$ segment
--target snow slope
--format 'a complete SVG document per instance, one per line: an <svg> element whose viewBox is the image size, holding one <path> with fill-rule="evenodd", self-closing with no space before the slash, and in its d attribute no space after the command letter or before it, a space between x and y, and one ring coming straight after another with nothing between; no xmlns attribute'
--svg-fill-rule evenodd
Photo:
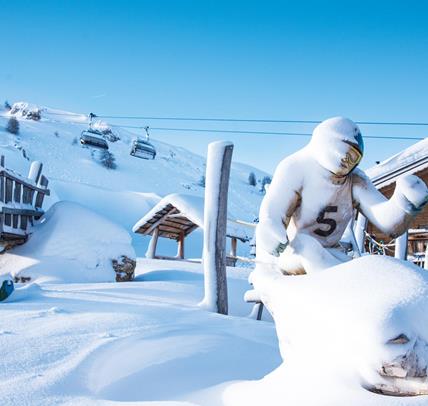
<svg viewBox="0 0 428 406"><path fill-rule="evenodd" d="M136 282L84 284L51 284L19 286L12 300L1 305L0 344L4 350L0 359L0 400L2 405L132 405L209 405L212 396L202 391L227 381L261 378L279 365L280 359L274 324L245 318L252 308L242 300L247 284L248 270L228 268L231 315L226 317L203 311L197 305L203 295L203 279L201 265L195 264L140 259L136 272Z"/></svg>
<svg viewBox="0 0 428 406"><path fill-rule="evenodd" d="M87 116L41 107L42 120L38 121L29 120L22 116L22 110L36 109L38 106L27 106L23 103L15 115L20 123L20 132L18 136L7 133L5 129L9 115L7 111L0 112L0 152L6 156L6 166L26 176L31 159L43 162L45 175L49 178L53 196L46 201L46 208L57 200L69 200L85 205L124 227L130 232L133 225L164 196L171 193L183 193L203 196L204 188L198 185L201 176L205 174L205 158L179 147L169 145L157 140L151 140L157 150L156 160L145 160L129 156L131 141L137 136L122 128L112 127L113 132L121 138L118 142L109 142L109 150L115 155L117 170L109 170L100 165L95 154L89 149L81 147L79 143L73 145L73 140L78 141L81 131L87 128ZM230 185L229 212L234 218L252 222L258 215L258 210L262 197L257 188L248 185L248 174L253 171L260 180L266 173L243 164L233 163ZM132 235L133 243L138 253L144 254L149 238ZM196 243L194 251L187 252L191 256L201 256L200 243ZM176 250L174 246L162 240L167 249ZM101 122L95 125L102 128L107 125ZM175 251L168 252L162 251L166 254L175 254Z"/></svg>

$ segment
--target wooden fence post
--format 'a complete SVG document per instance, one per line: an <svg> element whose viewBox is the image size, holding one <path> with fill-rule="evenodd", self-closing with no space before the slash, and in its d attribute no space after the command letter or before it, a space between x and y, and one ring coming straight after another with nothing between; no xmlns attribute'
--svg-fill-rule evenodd
<svg viewBox="0 0 428 406"><path fill-rule="evenodd" d="M209 144L208 149L206 173L206 178L204 212L204 234L203 257L205 295L201 305L212 311L222 314L228 314L228 305L226 271L226 238L227 216L227 203L230 172L233 149L233 144L229 142L220 141Z"/></svg>
<svg viewBox="0 0 428 406"><path fill-rule="evenodd" d="M365 239L365 231L367 227L368 220L367 219L362 213L358 213L357 220L354 227L354 234L356 243L361 254L365 251L364 243Z"/></svg>
<svg viewBox="0 0 428 406"><path fill-rule="evenodd" d="M406 260L407 258L408 235L408 230L404 233L396 238L395 247L395 258Z"/></svg>

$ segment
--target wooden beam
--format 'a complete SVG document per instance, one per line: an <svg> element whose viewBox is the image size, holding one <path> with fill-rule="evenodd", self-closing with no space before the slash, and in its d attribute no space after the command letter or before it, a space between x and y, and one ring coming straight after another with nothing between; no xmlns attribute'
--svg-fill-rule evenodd
<svg viewBox="0 0 428 406"><path fill-rule="evenodd" d="M43 211L39 210L23 209L13 208L5 206L3 207L2 208L2 213L6 214L17 215L34 216L41 217L44 213Z"/></svg>
<svg viewBox="0 0 428 406"><path fill-rule="evenodd" d="M165 216L162 216L161 218L154 223L147 229L144 232L143 230L143 234L148 235L152 233L158 226L162 221ZM167 212L167 214L170 214L175 212L178 210L174 207Z"/></svg>

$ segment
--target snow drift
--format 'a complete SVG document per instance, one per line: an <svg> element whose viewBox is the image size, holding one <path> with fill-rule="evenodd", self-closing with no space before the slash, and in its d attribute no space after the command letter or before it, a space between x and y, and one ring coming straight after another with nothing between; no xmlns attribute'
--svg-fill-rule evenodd
<svg viewBox="0 0 428 406"><path fill-rule="evenodd" d="M4 255L0 258L0 269L7 271L15 278L21 280L31 280L57 282L104 282L115 281L115 273L111 261L124 256L135 259L135 253L131 243L131 238L125 229L94 212L78 204L69 202L58 202L49 209L41 223L34 228L34 232L25 244Z"/></svg>
<svg viewBox="0 0 428 406"><path fill-rule="evenodd" d="M284 362L279 368L259 382L233 385L226 390L227 404L258 404L281 405L287 404L326 405L385 405L408 404L405 399L412 404L427 404L427 398L393 398L372 392L407 395L427 393L428 333L428 276L425 271L407 262L384 256L364 256L350 262L339 265L319 273L297 276L284 276L274 268L267 269L260 265L251 278L255 288L274 317L281 352Z"/></svg>

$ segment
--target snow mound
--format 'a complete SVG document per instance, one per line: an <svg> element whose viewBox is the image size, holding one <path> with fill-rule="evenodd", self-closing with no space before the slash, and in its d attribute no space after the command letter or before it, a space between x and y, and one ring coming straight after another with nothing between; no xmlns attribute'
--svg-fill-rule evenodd
<svg viewBox="0 0 428 406"><path fill-rule="evenodd" d="M398 388L403 391L424 393L427 384L426 369L428 358L428 273L407 262L384 256L364 256L350 262L333 267L319 273L301 276L284 276L275 269L259 266L250 277L254 287L274 317L281 352L284 362L280 367L261 381L254 384L233 385L227 389L228 404L261 404L261 399L269 397L268 405L285 404L323 405L383 405L408 404L402 399L396 401L389 397L367 391L388 387L390 392ZM413 398L412 404L421 404ZM392 372L393 378L384 375Z"/></svg>
<svg viewBox="0 0 428 406"><path fill-rule="evenodd" d="M45 281L64 282L104 282L115 281L115 273L112 266L112 259L117 259L123 256L135 259L135 253L131 243L131 238L125 229L96 213L78 204L69 202L58 202L49 209L41 223L34 228L34 232L25 244L2 256L0 260L0 268L8 272L15 278L22 280L30 278L39 282Z"/></svg>

